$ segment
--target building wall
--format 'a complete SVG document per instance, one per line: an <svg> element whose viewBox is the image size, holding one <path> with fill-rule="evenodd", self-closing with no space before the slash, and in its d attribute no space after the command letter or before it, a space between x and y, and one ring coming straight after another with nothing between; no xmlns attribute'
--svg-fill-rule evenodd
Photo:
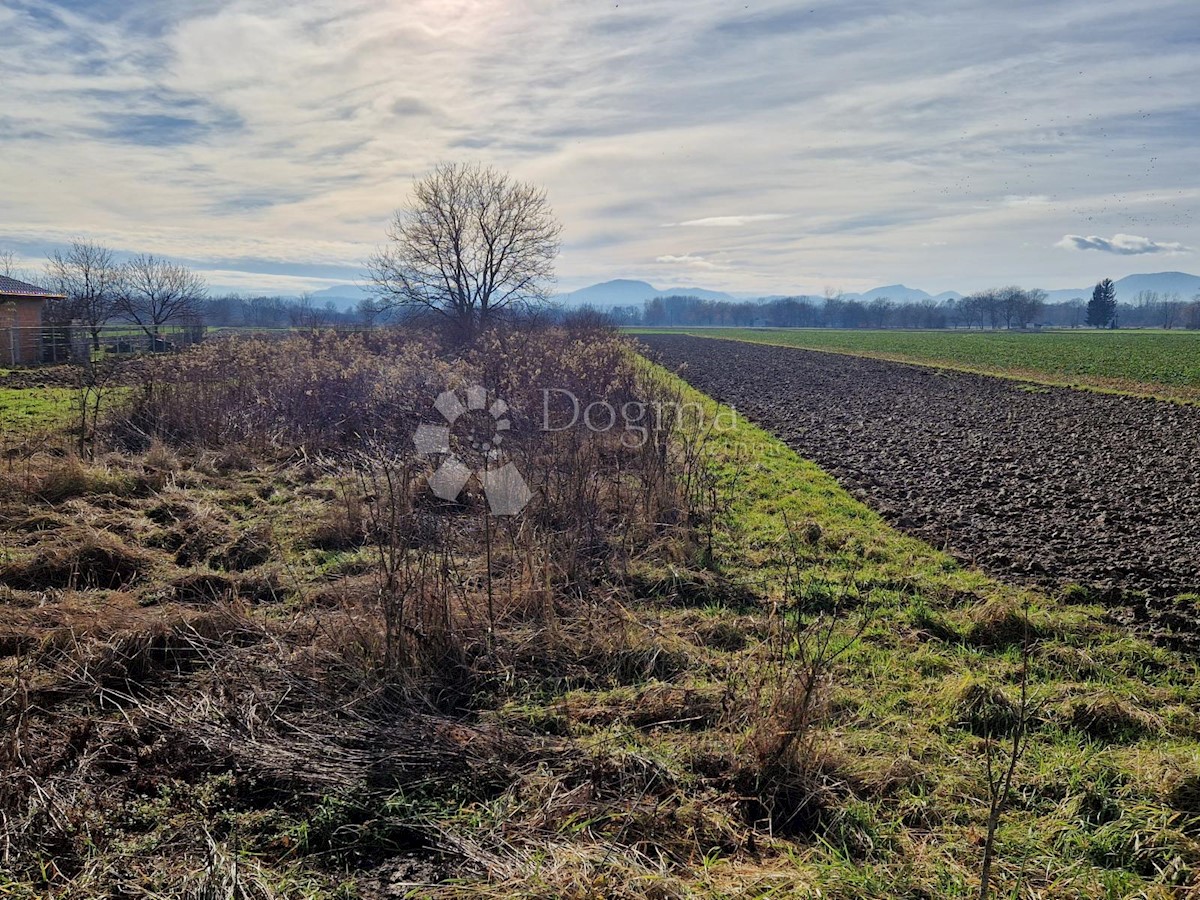
<svg viewBox="0 0 1200 900"><path fill-rule="evenodd" d="M45 299L0 295L0 365L32 365L41 362L41 329Z"/></svg>

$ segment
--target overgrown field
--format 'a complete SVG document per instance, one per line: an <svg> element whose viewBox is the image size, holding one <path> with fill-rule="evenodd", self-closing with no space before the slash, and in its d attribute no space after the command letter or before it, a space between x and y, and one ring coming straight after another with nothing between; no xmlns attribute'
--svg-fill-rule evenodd
<svg viewBox="0 0 1200 900"><path fill-rule="evenodd" d="M600 332L571 330L500 336L464 354L415 336L298 337L213 344L145 373L108 413L91 460L46 448L23 469L0 477L0 896L73 897L976 897L990 811L988 761L1003 771L1013 736L1028 735L998 820L993 879L998 896L1172 897L1200 883L1200 728L1196 664L1111 624L1079 594L1056 598L1006 587L901 534L776 440L631 356L626 345ZM480 382L510 403L511 449L534 493L519 517L493 518L477 482L452 503L432 497L411 437L440 389ZM538 430L543 386L574 391L582 400L688 410L632 441L627 431Z"/></svg>
<svg viewBox="0 0 1200 900"><path fill-rule="evenodd" d="M706 329L671 329L666 331L860 355L964 369L1052 383L1156 395L1192 401L1200 400L1200 332L1058 331L1039 333L948 331L919 332L816 329Z"/></svg>

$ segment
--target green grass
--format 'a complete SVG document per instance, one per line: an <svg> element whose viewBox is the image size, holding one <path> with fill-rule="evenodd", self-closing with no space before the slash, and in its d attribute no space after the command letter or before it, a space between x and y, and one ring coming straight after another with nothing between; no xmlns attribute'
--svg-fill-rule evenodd
<svg viewBox="0 0 1200 900"><path fill-rule="evenodd" d="M763 431L742 420L735 429L714 433L708 456L729 507L716 556L723 573L785 600L782 559L797 553L800 575L790 591L815 609L836 603L873 609L868 629L834 671L828 730L829 752L856 793L843 825L858 855L851 861L832 843L797 851L797 865L828 897L971 896L976 892L986 798L983 743L971 725L1008 712L1018 693L1021 650L1011 640L1011 626L1027 608L1036 636L1028 680L1036 711L1032 743L1017 772L1014 802L1001 821L996 896L1104 897L1167 896L1175 884L1195 882L1200 866L1196 827L1171 791L1200 774L1200 686L1196 664L1106 623L1103 609L1083 604L1085 592L1071 592L1074 603L1001 584L894 530L844 491L832 478ZM693 391L690 395L716 414L717 405ZM788 527L804 539L788 540Z"/></svg>
<svg viewBox="0 0 1200 900"><path fill-rule="evenodd" d="M22 388L0 388L0 437L20 437L35 433L58 430L68 426L76 414L76 393L72 389L48 387Z"/></svg>
<svg viewBox="0 0 1200 900"><path fill-rule="evenodd" d="M704 337L723 338L943 366L1059 384L1170 397L1182 400L1200 401L1200 332L1157 331L1145 332L1080 330L1031 333L944 331L873 331L869 330L708 328L682 331Z"/></svg>

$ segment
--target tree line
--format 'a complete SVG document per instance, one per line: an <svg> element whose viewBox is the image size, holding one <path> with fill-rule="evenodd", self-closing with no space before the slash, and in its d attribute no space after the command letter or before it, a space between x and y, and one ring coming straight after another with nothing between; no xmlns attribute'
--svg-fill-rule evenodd
<svg viewBox="0 0 1200 900"><path fill-rule="evenodd" d="M340 309L330 301L322 303L308 293L297 297L266 296L212 295L202 277L184 266L150 254L141 254L119 263L113 251L94 242L80 239L50 254L41 273L19 267L12 251L0 251L0 274L36 285L63 297L48 302L44 318L45 325L59 326L77 323L86 328L97 348L105 327L131 323L154 339L166 327L204 325L220 327L305 328L373 324L381 312L369 300L352 309Z"/></svg>
<svg viewBox="0 0 1200 900"><path fill-rule="evenodd" d="M149 337L157 339L166 325L199 325L207 290L204 279L186 267L152 254L140 254L120 263L112 251L94 242L76 239L64 250L55 250L49 257L41 276L15 271L12 253L0 253L0 272L31 282L62 297L48 302L44 320L47 325L82 324L89 332L95 347L99 349L102 330L114 321L136 325Z"/></svg>
<svg viewBox="0 0 1200 900"><path fill-rule="evenodd" d="M103 327L116 320L134 323L153 338L168 324L199 324L268 328L374 324L433 318L465 341L505 316L540 314L548 306L561 229L542 188L487 166L446 162L416 183L410 203L396 211L387 233L387 243L366 262L372 293L352 310L340 310L331 303L320 305L308 294L297 298L224 296L211 298L203 279L185 267L148 254L118 264L112 250L82 239L50 256L43 278L25 278L64 296L48 305L47 324L80 323L89 329L98 348ZM0 252L0 274L12 274L13 254Z"/></svg>
<svg viewBox="0 0 1200 900"><path fill-rule="evenodd" d="M1027 329L1032 327L1101 328L1123 327L1200 329L1200 294L1186 302L1176 294L1165 295L1148 291L1140 292L1132 303L1117 303L1113 281L1107 279L1097 284L1089 301L1081 297L1062 302L1049 303L1045 291L1011 286L986 290L956 299L900 301L881 296L867 301L830 292L823 297L803 296L741 301L724 301L685 296L655 297L638 306L615 307L610 315L617 324L648 327L669 326L790 327L860 329Z"/></svg>

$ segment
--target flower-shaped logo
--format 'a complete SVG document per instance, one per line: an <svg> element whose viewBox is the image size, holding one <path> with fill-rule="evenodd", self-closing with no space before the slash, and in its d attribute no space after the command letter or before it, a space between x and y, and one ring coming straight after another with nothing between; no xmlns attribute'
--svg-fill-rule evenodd
<svg viewBox="0 0 1200 900"><path fill-rule="evenodd" d="M501 447L510 423L506 415L509 408L503 400L497 399L488 406L487 390L478 384L466 388L465 406L455 391L449 390L439 394L434 405L447 425L420 424L414 436L416 450L423 455L445 457L428 481L431 490L439 498L450 501L456 500L472 476L477 476L482 484L492 514L498 516L517 515L533 495L513 462L504 462ZM482 466L476 471L461 460L451 445L451 430L455 430L462 452L481 458Z"/></svg>

